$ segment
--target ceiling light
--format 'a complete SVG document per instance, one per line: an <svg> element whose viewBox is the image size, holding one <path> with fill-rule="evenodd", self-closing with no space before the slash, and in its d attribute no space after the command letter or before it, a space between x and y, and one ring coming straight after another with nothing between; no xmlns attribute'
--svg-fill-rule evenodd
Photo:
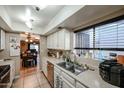
<svg viewBox="0 0 124 93"><path fill-rule="evenodd" d="M33 40L30 40L30 42L33 42Z"/></svg>
<svg viewBox="0 0 124 93"><path fill-rule="evenodd" d="M28 39L24 40L27 42L28 42Z"/></svg>

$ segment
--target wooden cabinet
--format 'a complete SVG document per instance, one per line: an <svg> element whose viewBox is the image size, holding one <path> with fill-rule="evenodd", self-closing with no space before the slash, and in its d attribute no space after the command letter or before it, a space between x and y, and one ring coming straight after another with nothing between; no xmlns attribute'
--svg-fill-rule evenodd
<svg viewBox="0 0 124 93"><path fill-rule="evenodd" d="M57 49L66 50L70 50L71 49L70 46L71 34L70 36L71 32L65 29L63 29L59 31L48 36L47 39L47 48L50 49Z"/></svg>
<svg viewBox="0 0 124 93"><path fill-rule="evenodd" d="M6 49L5 48L5 31L1 30L0 31L0 50Z"/></svg>
<svg viewBox="0 0 124 93"><path fill-rule="evenodd" d="M54 65L49 62L46 63L48 63L47 66L47 77L49 82L52 87L54 87Z"/></svg>

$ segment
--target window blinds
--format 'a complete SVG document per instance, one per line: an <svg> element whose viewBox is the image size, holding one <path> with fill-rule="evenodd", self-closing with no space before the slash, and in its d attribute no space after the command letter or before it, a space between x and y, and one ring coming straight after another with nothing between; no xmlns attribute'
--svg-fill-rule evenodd
<svg viewBox="0 0 124 93"><path fill-rule="evenodd" d="M93 48L93 29L88 29L90 30L87 30L76 33L76 47L79 48Z"/></svg>
<svg viewBox="0 0 124 93"><path fill-rule="evenodd" d="M95 48L124 48L124 19L123 21L119 21L107 24L97 27L95 27Z"/></svg>
<svg viewBox="0 0 124 93"><path fill-rule="evenodd" d="M121 21L117 21L115 22L109 23L99 26L93 27L90 29L86 30L76 33L76 48L104 48L102 49L107 48L124 48L124 20L119 20Z"/></svg>

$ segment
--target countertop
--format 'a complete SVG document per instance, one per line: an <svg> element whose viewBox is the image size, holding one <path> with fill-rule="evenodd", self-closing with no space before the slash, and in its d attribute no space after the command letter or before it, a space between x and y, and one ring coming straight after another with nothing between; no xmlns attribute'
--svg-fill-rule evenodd
<svg viewBox="0 0 124 93"><path fill-rule="evenodd" d="M7 63L11 64L12 62L12 65L14 61L10 59L11 60L0 60L0 65L9 64Z"/></svg>
<svg viewBox="0 0 124 93"><path fill-rule="evenodd" d="M77 76L70 72L64 69L57 65L57 63L63 62L63 60L61 59L54 58L50 57L46 57L46 60L50 62L55 66L62 70L70 75L74 78L81 82L82 83L86 86L90 88L119 88L116 86L112 85L108 83L103 80L102 79L100 75L99 74L99 69L97 68L95 68L95 71L88 70L81 73L82 74L77 75ZM83 64L83 59L82 62ZM86 64L85 61L84 63Z"/></svg>

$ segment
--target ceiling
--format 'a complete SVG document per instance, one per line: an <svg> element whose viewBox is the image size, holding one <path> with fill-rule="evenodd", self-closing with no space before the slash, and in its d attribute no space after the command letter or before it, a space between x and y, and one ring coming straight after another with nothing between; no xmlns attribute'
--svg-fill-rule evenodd
<svg viewBox="0 0 124 93"><path fill-rule="evenodd" d="M99 18L100 18L104 17L103 18L108 15L109 15L110 20L112 16L113 17L116 17L113 15L112 14L112 13L116 13L116 16L119 16L119 15L120 14L115 12L122 10L120 9L123 9L120 15L124 14L124 5L86 5L86 6L73 15L62 23L61 25L60 23L60 26L69 28L70 29L76 29L81 26L82 26L81 28L85 26L86 24L91 25L94 21L95 23L95 20L99 19L98 21L101 22L99 21L104 21L100 19Z"/></svg>
<svg viewBox="0 0 124 93"><path fill-rule="evenodd" d="M31 19L35 20L32 22L34 28L35 27L45 27L55 16L64 6L65 5L51 5L45 6L47 7L39 11L35 11L37 10L33 7L36 7L32 5L8 5L4 6L12 22L16 22L18 23L25 24L26 20L28 19L27 16L28 15L32 16L31 17Z"/></svg>
<svg viewBox="0 0 124 93"><path fill-rule="evenodd" d="M108 19L105 18L106 19L101 19L104 18L106 16L110 16L107 18L110 19L116 17L123 14L124 16L124 6L122 5L83 5L71 5L73 6L67 5L49 5L45 8L39 11L36 11L35 7L34 9L34 5L5 5L2 7L4 7L7 13L10 18L12 25L12 27L13 31L17 32L29 32L44 35L48 35L58 30L57 28L61 26L62 27L68 28L74 31L81 28L85 27L92 24L96 24L95 22L95 20L99 20L97 22L101 22ZM34 20L32 24L33 24L33 30L29 29L25 23L29 18ZM116 11L119 11L122 10L120 13ZM3 26L4 28L6 24L4 24ZM2 12L0 12L1 14L2 16ZM115 15L112 14L115 13ZM0 20L1 22L1 17Z"/></svg>

